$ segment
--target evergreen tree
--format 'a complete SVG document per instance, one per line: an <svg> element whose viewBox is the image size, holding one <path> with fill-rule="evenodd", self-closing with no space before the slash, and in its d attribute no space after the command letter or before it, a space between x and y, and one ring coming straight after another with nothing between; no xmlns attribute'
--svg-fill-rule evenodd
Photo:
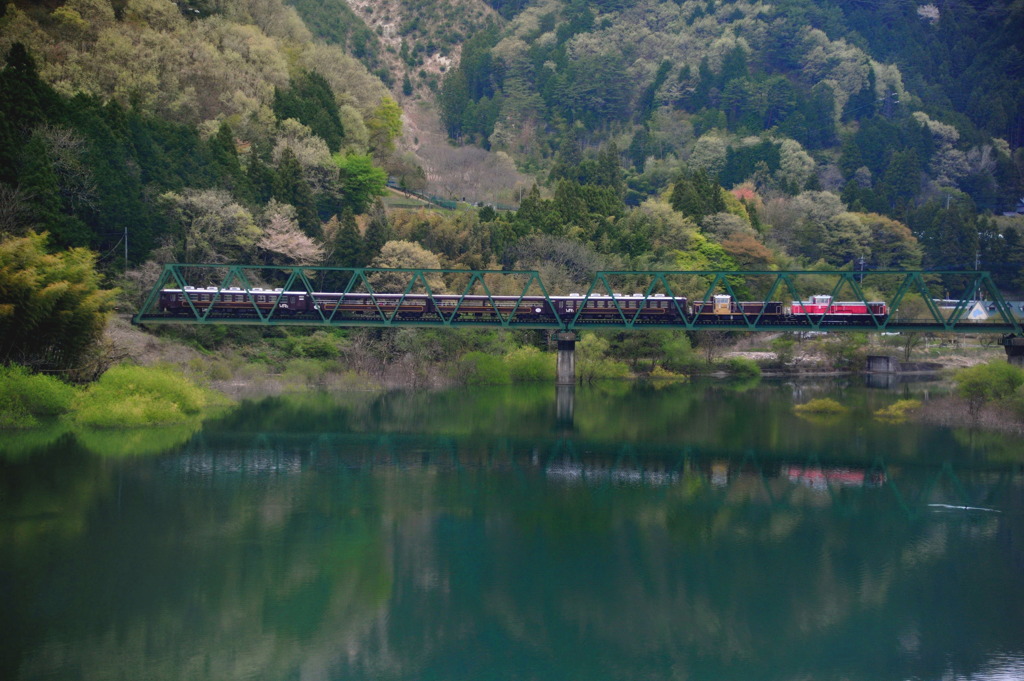
<svg viewBox="0 0 1024 681"><path fill-rule="evenodd" d="M873 67L868 68L867 81L861 90L850 97L843 110L842 121L847 122L853 120L865 120L874 116L877 108L876 79Z"/></svg>
<svg viewBox="0 0 1024 681"><path fill-rule="evenodd" d="M307 126L318 136L326 142L331 151L336 151L340 148L344 138L344 129L340 119L339 110L333 93L326 79L316 72L304 72L293 79L290 88L286 90L275 89L273 104L273 110L279 120L290 118L295 119Z"/></svg>
<svg viewBox="0 0 1024 681"><path fill-rule="evenodd" d="M370 218L364 238L364 249L362 257L362 263L370 263L379 255L383 246L391 239L391 226L383 202L378 199L369 212Z"/></svg>
<svg viewBox="0 0 1024 681"><path fill-rule="evenodd" d="M274 183L274 196L278 201L292 205L296 211L296 218L300 227L306 235L318 239L321 235L321 226L316 210L316 204L310 186L303 176L301 166L291 149L285 149L281 157Z"/></svg>
<svg viewBox="0 0 1024 681"><path fill-rule="evenodd" d="M699 170L694 172L683 171L676 178L670 198L670 203L675 210L680 212L698 222L705 216L724 211L725 207L725 202L722 196L722 189L718 182L710 178L705 171Z"/></svg>
<svg viewBox="0 0 1024 681"><path fill-rule="evenodd" d="M22 157L21 150L31 133L32 129L49 118L60 115L62 107L59 96L39 78L35 62L22 43L14 43L8 52L4 68L0 72L0 181L15 185L20 161Z"/></svg>
<svg viewBox="0 0 1024 681"><path fill-rule="evenodd" d="M627 150L627 154L636 171L642 173L644 169L646 160L651 150L650 132L648 126L645 124L635 133Z"/></svg>
<svg viewBox="0 0 1024 681"><path fill-rule="evenodd" d="M642 94L637 104L636 113L637 121L643 123L647 121L653 113L655 106L655 98L658 91L662 86L667 78L672 66L671 61L667 60L663 60L652 82L645 90Z"/></svg>
<svg viewBox="0 0 1024 681"><path fill-rule="evenodd" d="M881 188L888 199L893 210L898 210L920 192L921 182L921 165L915 149L911 148L906 150L894 152L883 179Z"/></svg>
<svg viewBox="0 0 1024 681"><path fill-rule="evenodd" d="M253 155L249 163L246 173L248 182L252 189L253 197L257 204L264 204L274 197L275 186L276 182L276 174L271 166L266 164L257 156Z"/></svg>
<svg viewBox="0 0 1024 681"><path fill-rule="evenodd" d="M228 189L240 200L247 202L252 202L254 197L251 185L248 178L242 168L238 156L233 132L228 122L222 122L217 132L207 143L214 171L219 179L219 184Z"/></svg>
<svg viewBox="0 0 1024 681"><path fill-rule="evenodd" d="M625 186L622 167L621 167L619 150L615 142L611 141L597 155L595 173L588 184L594 184L600 186L607 187L620 196Z"/></svg>
<svg viewBox="0 0 1024 681"><path fill-rule="evenodd" d="M367 263L364 259L366 252L364 241L358 230L355 218L351 209L347 208L342 213L340 226L334 245L334 262L341 266L348 267L361 267Z"/></svg>

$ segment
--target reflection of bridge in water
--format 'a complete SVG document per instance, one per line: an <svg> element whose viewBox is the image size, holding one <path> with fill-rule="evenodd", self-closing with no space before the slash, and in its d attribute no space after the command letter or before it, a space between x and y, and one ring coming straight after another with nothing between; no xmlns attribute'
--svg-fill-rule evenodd
<svg viewBox="0 0 1024 681"><path fill-rule="evenodd" d="M583 441L566 438L543 440L486 439L404 434L365 435L346 433L311 435L282 433L198 435L166 462L178 475L208 478L264 476L296 476L310 472L346 475L380 470L465 472L486 470L513 476L541 476L552 485L600 492L633 487L685 498L688 504L713 507L744 506L777 509L828 507L848 513L869 495L877 502L895 503L910 519L938 509L989 512L1001 505L1022 506L1012 495L1024 495L1024 471L1019 464L933 463L876 456L869 459L832 458L817 454L789 456L752 451L737 452L706 448Z"/></svg>

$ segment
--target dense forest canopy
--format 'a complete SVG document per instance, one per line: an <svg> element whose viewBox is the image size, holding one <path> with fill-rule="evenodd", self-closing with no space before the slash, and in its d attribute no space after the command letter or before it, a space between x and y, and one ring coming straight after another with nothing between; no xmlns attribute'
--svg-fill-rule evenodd
<svg viewBox="0 0 1024 681"><path fill-rule="evenodd" d="M679 176L700 171L726 189L763 204L768 213L744 218L762 245L810 264L820 260L834 266L910 265L916 258L900 260L876 252L877 234L862 225L884 219L898 226L922 256L917 264L928 268L993 269L1007 286L1020 272L1019 230L983 216L1011 210L1024 194L1024 59L1019 46L1024 10L1020 3L816 2L789 0L774 3L638 0L540 0L529 3L491 2L508 23L492 25L465 43L459 68L450 72L437 95L443 120L451 139L508 152L546 179L553 192L562 180L601 185L586 169L613 145L624 169L621 195L628 206L680 192ZM714 216L684 210L706 236L722 246L722 236L703 224ZM816 215L800 216L801 197L817 196Z"/></svg>
<svg viewBox="0 0 1024 681"><path fill-rule="evenodd" d="M1003 217L1024 195L1024 61L1019 46L1024 10L1020 2L905 3L785 0L772 4L710 0L543 0L483 3L478 0L420 0L380 4L278 0L54 0L6 5L0 24L0 236L47 232L51 249L89 246L107 272L166 260L354 265L432 258L442 266L540 268L554 290L574 290L598 269L936 268L989 269L1006 289L1024 289L1024 219ZM451 145L480 146L478 165L448 170L470 176L513 163L537 181L515 194L516 210L488 206L451 213L386 209L379 200L389 175L458 199L443 174L415 166L418 140L401 137L410 106L433 99Z"/></svg>
<svg viewBox="0 0 1024 681"><path fill-rule="evenodd" d="M135 264L149 258L266 261L297 260L324 250L323 225L333 216L364 211L369 197L382 193L387 174L378 167L389 155L400 129L400 111L381 81L338 46L315 42L295 11L279 2L197 2L176 4L162 0L74 0L49 7L8 5L0 22L0 47L6 58L0 77L2 126L0 132L2 232L16 236L29 228L49 233L53 247L89 246L112 258L116 244L128 237L128 260Z"/></svg>

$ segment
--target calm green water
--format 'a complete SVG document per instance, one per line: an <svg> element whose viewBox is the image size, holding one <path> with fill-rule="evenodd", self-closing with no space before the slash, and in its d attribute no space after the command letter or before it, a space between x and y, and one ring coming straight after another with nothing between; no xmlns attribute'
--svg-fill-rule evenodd
<svg viewBox="0 0 1024 681"><path fill-rule="evenodd" d="M576 390L572 405L551 386L386 395L307 396L250 402L202 428L132 434L43 432L3 437L0 451L0 679L535 680L1020 680L1024 674L1024 442L1002 436L878 422L871 412L919 389L872 390L847 384L631 385ZM819 421L795 417L791 404L830 395L853 408L848 416Z"/></svg>

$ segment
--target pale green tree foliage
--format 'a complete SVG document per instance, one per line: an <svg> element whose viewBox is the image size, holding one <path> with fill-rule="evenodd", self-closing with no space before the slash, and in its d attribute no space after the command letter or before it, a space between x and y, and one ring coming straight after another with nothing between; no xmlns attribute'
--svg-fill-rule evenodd
<svg viewBox="0 0 1024 681"><path fill-rule="evenodd" d="M1024 395L1021 390L1024 385L1024 370L1001 360L997 360L987 364L977 365L959 371L953 376L958 396L967 400L971 414L976 416L984 403L990 401L1005 401L1012 400L1019 405L1024 403Z"/></svg>
<svg viewBox="0 0 1024 681"><path fill-rule="evenodd" d="M338 170L326 142L312 133L311 129L294 119L287 119L281 122L276 143L273 152L273 162L280 165L285 150L291 150L302 169L302 175L315 193L319 193L331 184Z"/></svg>
<svg viewBox="0 0 1024 681"><path fill-rule="evenodd" d="M844 40L830 40L822 30L812 29L805 34L806 48L803 54L803 64L802 75L809 82L825 82L831 86L836 100L836 112L842 111L850 97L860 91L867 82L870 65L868 58L861 49L849 44Z"/></svg>
<svg viewBox="0 0 1024 681"><path fill-rule="evenodd" d="M293 7L288 6L281 0L235 0L231 2L219 2L218 6L225 16L241 24L253 24L259 27L265 34L293 44L309 43L313 38Z"/></svg>
<svg viewBox="0 0 1024 681"><path fill-rule="evenodd" d="M869 254L870 248L870 230L852 213L842 213L835 216L823 225L823 238L819 255L825 259L830 265L841 267L850 264L857 266L858 262Z"/></svg>
<svg viewBox="0 0 1024 681"><path fill-rule="evenodd" d="M869 267L875 269L919 269L921 265L922 253L921 245L909 229L901 223L885 216L871 213L855 213L854 216L863 224L870 234L868 241L870 245Z"/></svg>
<svg viewBox="0 0 1024 681"><path fill-rule="evenodd" d="M364 120L368 134L369 146L375 157L382 158L394 151L395 140L402 134L402 110L392 98L384 97L379 106Z"/></svg>
<svg viewBox="0 0 1024 681"><path fill-rule="evenodd" d="M709 175L715 176L725 167L727 151L727 141L720 136L710 132L701 136L694 145L689 160L689 165L696 168L705 170Z"/></svg>
<svg viewBox="0 0 1024 681"><path fill-rule="evenodd" d="M346 104L339 107L339 115L345 134L342 146L341 153L347 153L362 154L366 153L369 141L369 134L362 116L354 106Z"/></svg>
<svg viewBox="0 0 1024 681"><path fill-rule="evenodd" d="M796 140L786 139L781 142L780 149L780 167L774 174L778 184L783 187L790 187L803 188L814 174L816 166L814 160Z"/></svg>
<svg viewBox="0 0 1024 681"><path fill-rule="evenodd" d="M381 82L339 48L314 45L294 10L279 0L244 0L217 3L217 14L187 21L171 0L127 0L118 18L109 0L71 0L39 20L12 7L0 20L0 47L5 54L13 42L23 42L39 61L40 76L62 94L72 97L79 92L117 100L180 123L198 124L208 120L229 118L234 130L245 139L266 142L272 135L273 117L266 114L276 88L288 87L290 64L315 63L317 71L325 74L340 103L353 105L364 115L370 113L386 92Z"/></svg>
<svg viewBox="0 0 1024 681"><path fill-rule="evenodd" d="M775 205L771 201L766 208L766 217L771 220L772 228L771 235L773 240L784 247L789 253L813 261L822 257L822 249L827 227L834 218L845 211L845 206L840 198L831 192L808 191L800 194L792 199Z"/></svg>
<svg viewBox="0 0 1024 681"><path fill-rule="evenodd" d="M650 245L652 252L663 257L668 251L689 249L697 225L663 201L648 199L636 209L628 212L620 222L623 232L642 235Z"/></svg>
<svg viewBox="0 0 1024 681"><path fill-rule="evenodd" d="M197 263L243 263L252 260L254 247L261 234L248 210L234 201L228 192L220 190L186 190L180 193L168 192L159 198L178 229L177 233L171 236L174 255L184 262Z"/></svg>
<svg viewBox="0 0 1024 681"><path fill-rule="evenodd" d="M31 233L27 236L0 241L0 363L18 363L32 366L38 369L73 370L101 337L116 292L100 289L101 277L95 270L95 253L79 248L53 254L47 253L45 234Z"/></svg>
<svg viewBox="0 0 1024 681"><path fill-rule="evenodd" d="M169 0L127 0L124 8L123 17L126 22L136 22L143 23L158 31L174 31L183 27L185 20L177 5Z"/></svg>
<svg viewBox="0 0 1024 681"><path fill-rule="evenodd" d="M388 96L388 90L378 78L369 73L364 65L348 54L339 46L315 43L306 46L300 58L301 65L308 71L314 71L324 77L330 85L340 107L350 106L355 108L363 118L370 115L384 97ZM346 143L353 130L343 113L342 120L346 135Z"/></svg>
<svg viewBox="0 0 1024 681"><path fill-rule="evenodd" d="M392 240L385 243L379 254L369 265L373 268L421 269L439 269L441 265L438 255L411 241ZM413 277L412 273L374 273L371 277L370 281L375 291L384 292L404 292ZM425 277L432 293L443 293L447 289L441 275L433 272ZM426 292L419 278L411 290L417 292Z"/></svg>

